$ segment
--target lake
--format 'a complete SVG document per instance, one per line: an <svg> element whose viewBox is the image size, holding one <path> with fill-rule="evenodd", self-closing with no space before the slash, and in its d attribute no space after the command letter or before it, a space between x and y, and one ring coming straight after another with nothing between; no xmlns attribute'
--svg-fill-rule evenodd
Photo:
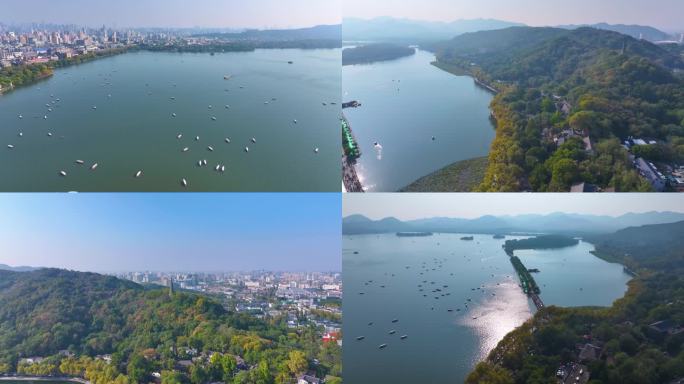
<svg viewBox="0 0 684 384"><path fill-rule="evenodd" d="M347 236L343 237L343 276L345 288L345 299L343 303L345 340L343 351L346 381L357 383L393 383L397 382L450 383L462 382L477 362L481 361L506 334L532 316L535 309L533 303L522 293L517 276L507 256L501 247L505 239L493 239L491 235L475 235L472 241L461 240L462 234L436 234L430 237L398 237L393 234ZM605 262L589 253L594 247L590 244L581 242L575 246L562 249L538 251L515 251L528 268L538 268L541 272L533 275L541 288L541 297L547 305L577 306L590 305L607 306L624 295L630 276L624 273L620 265ZM388 344L383 350L378 347L382 344Z"/></svg>
<svg viewBox="0 0 684 384"><path fill-rule="evenodd" d="M394 192L420 178L454 162L486 155L496 132L490 120L489 104L494 95L476 85L471 77L453 75L430 64L435 58L433 54L418 49L415 55L395 60L363 65L344 66L342 72L343 101L357 100L363 104L358 108L347 108L344 112L350 123L363 154L357 163L357 172L367 191ZM376 149L375 142L382 146L381 150Z"/></svg>
<svg viewBox="0 0 684 384"><path fill-rule="evenodd" d="M182 191L181 179L186 178L190 191L340 191L339 156L340 61L341 49L302 50L296 49L273 49L215 54L133 52L56 70L51 78L0 96L0 191ZM225 172L216 171L216 165L225 166ZM207 166L197 164L206 159Z"/></svg>

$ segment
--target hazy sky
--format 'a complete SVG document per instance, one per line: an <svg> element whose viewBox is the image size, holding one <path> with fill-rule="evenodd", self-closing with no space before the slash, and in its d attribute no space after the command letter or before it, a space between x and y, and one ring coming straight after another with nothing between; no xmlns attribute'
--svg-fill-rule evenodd
<svg viewBox="0 0 684 384"><path fill-rule="evenodd" d="M138 270L171 271L230 271L263 269L277 271L340 271L341 227L339 194L256 194L200 194L128 194L0 194L0 264L54 267L86 271L107 272Z"/></svg>
<svg viewBox="0 0 684 384"><path fill-rule="evenodd" d="M372 219L379 219L392 216L402 220L436 217L476 218L487 215L547 214L557 212L617 216L630 212L668 211L684 212L684 194L630 194L626 193L582 194L561 193L557 194L530 193L510 193L488 194L469 193L455 194L438 193L432 194L390 194L371 193L367 194L345 194L343 200L343 215L362 214Z"/></svg>
<svg viewBox="0 0 684 384"><path fill-rule="evenodd" d="M341 22L341 0L116 0L112 1L72 0L0 0L0 22L30 22L71 23L79 25L100 26L104 24L115 27L221 27L242 28L246 27L263 28L282 28L311 26L321 24L333 24Z"/></svg>
<svg viewBox="0 0 684 384"><path fill-rule="evenodd" d="M684 30L684 0L574 0L570 1L562 0L371 0L344 0L343 5L344 17L353 17L370 18L382 16L427 20L452 21L458 19L489 18L518 22L534 26L604 22L613 23L649 25L666 29Z"/></svg>

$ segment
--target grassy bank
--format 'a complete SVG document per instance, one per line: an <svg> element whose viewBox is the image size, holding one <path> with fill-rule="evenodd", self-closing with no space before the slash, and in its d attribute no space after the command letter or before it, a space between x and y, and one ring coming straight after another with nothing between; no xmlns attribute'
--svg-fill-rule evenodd
<svg viewBox="0 0 684 384"><path fill-rule="evenodd" d="M470 192L481 183L488 165L488 157L477 158L460 161L447 166L435 172L423 177L401 189L400 192Z"/></svg>

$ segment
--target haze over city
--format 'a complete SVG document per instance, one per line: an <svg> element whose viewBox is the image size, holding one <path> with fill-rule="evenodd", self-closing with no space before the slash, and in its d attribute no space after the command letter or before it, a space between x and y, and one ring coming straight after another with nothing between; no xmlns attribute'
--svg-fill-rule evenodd
<svg viewBox="0 0 684 384"><path fill-rule="evenodd" d="M669 32L681 32L684 28L684 22L681 16L684 12L684 2L677 0L659 0L648 2L637 0L604 0L600 1L580 0L569 2L557 0L484 0L480 1L460 0L431 0L419 2L412 0L377 0L370 2L362 0L346 0L343 6L344 17L372 18L386 16L411 19L448 22L460 19L490 18L522 23L532 26L549 26L569 24L589 24L603 22L614 24L632 24L647 25L663 29Z"/></svg>
<svg viewBox="0 0 684 384"><path fill-rule="evenodd" d="M344 198L343 216L360 214L375 220L387 217L394 217L401 220L409 220L434 217L476 218L487 215L498 216L532 214L548 214L558 212L597 215L618 216L628 213L638 213L658 211L684 212L684 199L679 194L664 194L652 199L645 199L643 194L517 194L501 193L494 195L469 193L451 194L435 193L430 195L422 194L346 194Z"/></svg>
<svg viewBox="0 0 684 384"><path fill-rule="evenodd" d="M110 3L73 0L56 2L49 0L35 0L30 2L16 1L3 1L0 22L9 23L43 23L87 25L93 27L105 25L116 28L145 27L184 28L200 27L207 28L256 28L263 29L286 28L298 28L324 24L336 24L341 22L340 14L341 6L340 0L292 0L285 2L277 0L240 1L236 0L197 0L190 2L183 0L118 0L115 7Z"/></svg>
<svg viewBox="0 0 684 384"><path fill-rule="evenodd" d="M4 245L0 263L16 266L52 267L96 272L159 271L210 272L263 270L278 271L338 271L340 267L340 198L334 194L247 194L72 194L27 194L5 195L0 199L0 242Z"/></svg>

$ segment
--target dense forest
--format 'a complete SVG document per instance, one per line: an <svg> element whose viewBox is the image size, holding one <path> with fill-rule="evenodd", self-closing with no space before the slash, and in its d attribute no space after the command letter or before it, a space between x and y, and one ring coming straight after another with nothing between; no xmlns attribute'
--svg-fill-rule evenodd
<svg viewBox="0 0 684 384"><path fill-rule="evenodd" d="M369 44L351 48L345 48L342 53L342 65L346 65L365 64L374 62L392 60L408 56L415 54L415 48L409 47L386 43L377 43L375 44Z"/></svg>
<svg viewBox="0 0 684 384"><path fill-rule="evenodd" d="M537 249L549 249L566 247L575 245L579 243L577 239L561 235L543 235L525 239L514 239L505 241L504 246L505 251L510 255L516 250Z"/></svg>
<svg viewBox="0 0 684 384"><path fill-rule="evenodd" d="M613 188L617 191L646 191L652 188L634 169L621 141L629 137L644 137L656 140L658 144L646 146L637 155L649 160L669 163L684 161L684 80L681 74L684 65L681 54L671 47L662 47L615 32L590 28L569 29L514 27L508 29L465 34L432 47L440 64L461 68L499 92L490 105L497 122L497 133L490 150L488 169L478 191L568 191L572 183L583 182L592 183L603 189Z"/></svg>
<svg viewBox="0 0 684 384"><path fill-rule="evenodd" d="M300 374L311 370L322 376L330 375L328 382L341 382L341 351L337 343L322 343L318 331L312 327L292 329L287 327L285 318L261 320L249 315L230 312L216 300L202 295L182 292L171 293L168 289L143 287L134 283L96 274L49 269L30 272L0 271L0 374L15 372L32 375L64 375L85 378L96 384L113 383L145 383L151 381L153 372L161 373L161 383L188 383L197 384L209 382L242 383L291 383ZM20 359L34 356L44 357L43 361L27 364Z"/></svg>
<svg viewBox="0 0 684 384"><path fill-rule="evenodd" d="M467 383L554 383L559 370L568 369L570 363L581 363L590 374L589 384L649 384L664 383L684 377L684 265L684 222L629 228L610 234L593 236L591 241L595 242L598 255L612 261L631 264L640 273L630 282L627 294L608 308L561 308L553 306L543 308L530 320L506 336L482 363L478 364L467 378Z"/></svg>

